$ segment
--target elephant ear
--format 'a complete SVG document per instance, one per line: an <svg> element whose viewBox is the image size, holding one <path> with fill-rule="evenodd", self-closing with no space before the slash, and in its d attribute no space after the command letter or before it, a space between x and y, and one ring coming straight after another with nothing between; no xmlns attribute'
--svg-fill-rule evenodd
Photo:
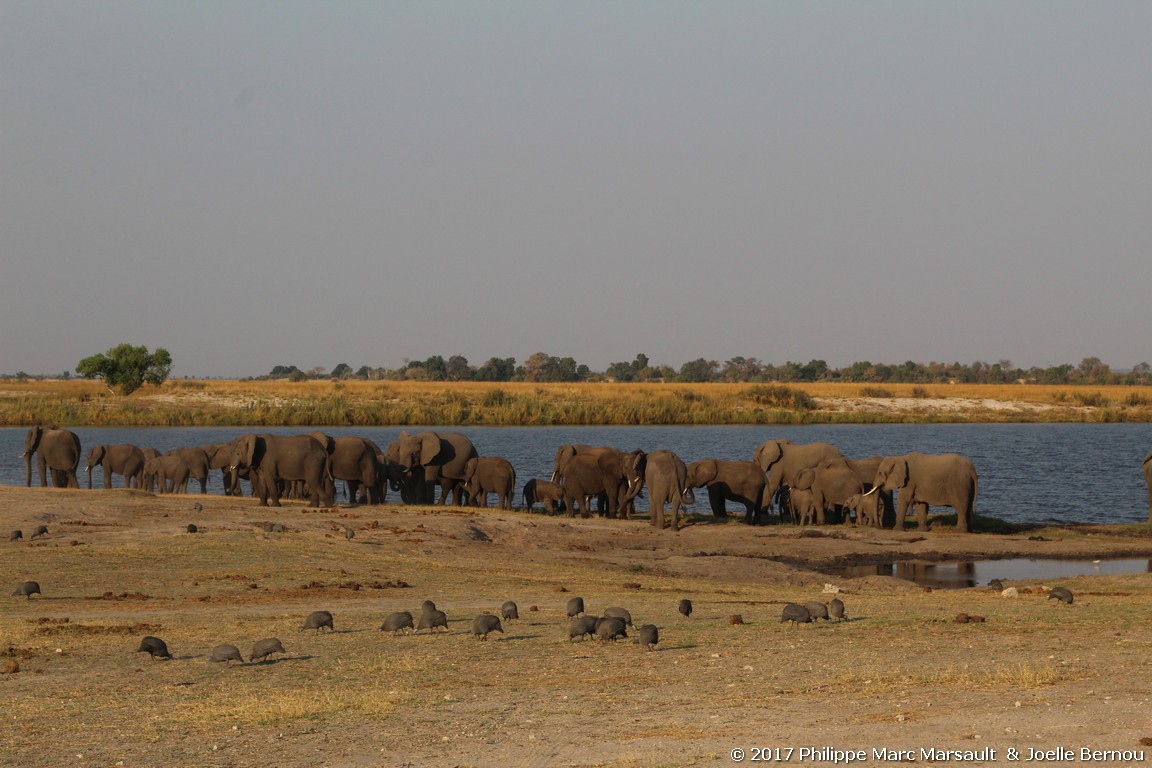
<svg viewBox="0 0 1152 768"><path fill-rule="evenodd" d="M692 487L700 487L705 485L714 480L718 471L717 462L713 459L696 462L692 465L695 469L695 472L690 469L689 473Z"/></svg>
<svg viewBox="0 0 1152 768"><path fill-rule="evenodd" d="M897 457L892 459L892 468L889 476L887 485L897 488L902 488L907 485L909 478L909 469L907 460L902 457Z"/></svg>
<svg viewBox="0 0 1152 768"><path fill-rule="evenodd" d="M249 467L253 467L254 463L258 438L254 433L243 437L242 448L245 458L245 465Z"/></svg>
<svg viewBox="0 0 1152 768"><path fill-rule="evenodd" d="M1150 452L1145 458L1143 462L1143 465L1148 465L1151 460L1152 462L1152 452Z"/></svg>
<svg viewBox="0 0 1152 768"><path fill-rule="evenodd" d="M335 447L334 438L320 431L314 431L307 434L323 446L327 454L332 455L334 452Z"/></svg>
<svg viewBox="0 0 1152 768"><path fill-rule="evenodd" d="M783 441L768 441L759 446L755 454L755 461L761 468L765 472L782 457L782 447Z"/></svg>
<svg viewBox="0 0 1152 768"><path fill-rule="evenodd" d="M441 451L441 440L438 434L427 430L421 437L420 464L427 465L433 464L435 460Z"/></svg>
<svg viewBox="0 0 1152 768"><path fill-rule="evenodd" d="M811 489L815 479L815 470L811 468L807 468L800 471L801 472L797 475L795 489L805 491Z"/></svg>

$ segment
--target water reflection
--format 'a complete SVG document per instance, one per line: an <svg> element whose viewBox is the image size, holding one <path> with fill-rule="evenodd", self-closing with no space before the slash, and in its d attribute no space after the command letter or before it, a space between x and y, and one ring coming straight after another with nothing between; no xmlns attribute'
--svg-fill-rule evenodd
<svg viewBox="0 0 1152 768"><path fill-rule="evenodd" d="M992 578L1006 581L1036 579L1055 579L1086 575L1107 575L1133 573L1152 573L1152 560L1138 559L1088 561L1082 560L1003 559L999 560L936 562L912 560L846 567L832 571L836 575L851 578L873 575L891 576L934 588L952 589L986 585Z"/></svg>

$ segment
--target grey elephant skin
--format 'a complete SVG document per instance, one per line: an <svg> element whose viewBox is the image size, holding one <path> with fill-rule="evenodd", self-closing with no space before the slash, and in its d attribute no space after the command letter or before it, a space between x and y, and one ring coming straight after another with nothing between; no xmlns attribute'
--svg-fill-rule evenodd
<svg viewBox="0 0 1152 768"><path fill-rule="evenodd" d="M487 508L487 497L490 492L496 494L499 508L512 511L516 480L516 474L513 465L503 457L475 457L465 462L463 486L470 504Z"/></svg>
<svg viewBox="0 0 1152 768"><path fill-rule="evenodd" d="M231 461L231 448L229 443L219 443L215 444L208 444L201 447L208 459L208 470L216 469L221 471L221 480L226 496L240 495L238 477L235 483L229 469Z"/></svg>
<svg viewBox="0 0 1152 768"><path fill-rule="evenodd" d="M725 501L730 500L743 504L746 510L744 523L755 524L761 521L766 485L765 475L754 462L707 459L688 464L685 492L697 487L707 487L710 505L714 516L721 519L726 518Z"/></svg>
<svg viewBox="0 0 1152 768"><path fill-rule="evenodd" d="M330 455L331 473L334 480L343 480L347 485L350 503L382 504L385 494L385 479L380 456L380 448L371 440L355 436L331 438L321 433L312 433L313 437L325 437L330 443Z"/></svg>
<svg viewBox="0 0 1152 768"><path fill-rule="evenodd" d="M578 505L582 517L589 518L591 499L603 493L606 500L605 514L610 517L629 517L630 502L642 491L647 454L639 449L627 453L613 448L605 448L576 455L564 464L562 485L564 492L567 516L572 517Z"/></svg>
<svg viewBox="0 0 1152 768"><path fill-rule="evenodd" d="M21 455L25 462L26 470L26 486L30 487L32 482L32 458L35 454L42 487L48 487L47 470L52 469L54 487L79 488L77 470L81 455L81 447L79 437L69 430L50 428L46 430L38 424L27 431L24 446L24 450Z"/></svg>
<svg viewBox="0 0 1152 768"><path fill-rule="evenodd" d="M281 484L301 481L307 485L310 505L314 507L331 505L334 499L334 487L329 465L329 456L324 445L309 435L285 436L262 434L246 434L232 441L231 469L234 473L244 468L256 473L253 485L259 487L259 506L280 506Z"/></svg>
<svg viewBox="0 0 1152 768"><path fill-rule="evenodd" d="M927 454L912 452L902 456L888 457L881 462L874 480L872 493L882 490L897 492L896 513L896 529L903 529L908 506L916 507L919 529L928 529L928 505L951 506L957 513L956 532L968 532L974 522L974 507L978 486L977 472L968 458L958 454Z"/></svg>
<svg viewBox="0 0 1152 768"><path fill-rule="evenodd" d="M817 518L817 506L814 494L811 489L793 488L786 488L786 500L785 504L790 513L791 520L794 524L807 525L814 523Z"/></svg>
<svg viewBox="0 0 1152 768"><path fill-rule="evenodd" d="M665 504L670 506L670 526L672 530L678 530L680 526L680 516L682 507L695 501L693 490L687 488L687 465L674 452L666 450L656 450L648 453L645 468L645 484L648 490L648 497L651 513L650 524L659 529L666 527L665 512Z"/></svg>
<svg viewBox="0 0 1152 768"><path fill-rule="evenodd" d="M463 483L466 462L479 455L470 439L462 433L426 431L414 434L403 431L396 442L395 461L411 479L415 497L414 503L435 503L434 492L436 484L441 487L440 504L446 504L449 492L453 492L455 505L461 505L463 501Z"/></svg>
<svg viewBox="0 0 1152 768"><path fill-rule="evenodd" d="M149 490L155 488L158 493L186 493L189 476L189 469L186 463L179 455L166 455L147 460L144 465L142 479L144 487Z"/></svg>
<svg viewBox="0 0 1152 768"><path fill-rule="evenodd" d="M1143 462L1143 474L1148 491L1149 501L1149 513L1148 522L1152 523L1152 451L1145 458Z"/></svg>
<svg viewBox="0 0 1152 768"><path fill-rule="evenodd" d="M207 492L207 483L209 471L209 459L207 453L201 447L187 447L173 449L164 455L169 456L178 456L184 461L188 468L190 481L195 480L199 483L202 495Z"/></svg>
<svg viewBox="0 0 1152 768"><path fill-rule="evenodd" d="M770 440L761 444L754 453L754 461L768 476L765 498L771 500L782 485L794 486L798 475L801 470L829 464L847 465L846 460L836 446L825 442L816 442L805 444L795 444L787 440Z"/></svg>
<svg viewBox="0 0 1152 768"><path fill-rule="evenodd" d="M844 509L855 511L857 525L864 526L881 527L883 522L883 507L880 493L873 493L869 495L857 494L848 497L844 503Z"/></svg>
<svg viewBox="0 0 1152 768"><path fill-rule="evenodd" d="M848 516L843 513L843 507L850 496L863 494L864 489L863 484L856 473L846 464L833 463L805 469L800 471L796 479L796 484L793 490L809 490L812 495L812 505L815 509L816 523L822 525L827 521L826 515L830 510L844 515L844 520L848 521Z"/></svg>
<svg viewBox="0 0 1152 768"><path fill-rule="evenodd" d="M112 489L112 474L120 474L124 479L126 488L140 488L142 484L142 476L145 459L140 447L130 444L119 445L98 445L91 448L88 453L85 470L89 490L93 488L92 472L95 467L99 466L103 467L104 489Z"/></svg>
<svg viewBox="0 0 1152 768"><path fill-rule="evenodd" d="M527 511L531 512L537 501L543 504L548 514L554 514L563 499L563 488L558 484L550 481L533 478L527 481L523 489L524 505Z"/></svg>

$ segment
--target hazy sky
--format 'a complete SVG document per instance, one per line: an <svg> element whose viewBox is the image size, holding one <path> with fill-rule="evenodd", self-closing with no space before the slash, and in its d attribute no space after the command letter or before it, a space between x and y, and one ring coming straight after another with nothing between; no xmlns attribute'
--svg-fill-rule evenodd
<svg viewBox="0 0 1152 768"><path fill-rule="evenodd" d="M490 357L569 356L598 370L642 352L661 365L742 355L770 362L1012 361L1021 366L1073 363L1092 355L1120 369L1148 359L1152 268L1152 2L540 2L153 2L0 0L0 372L58 373L122 341L170 350L178 376L249 376L278 366L398 366L406 359L463 354L476 366Z"/></svg>

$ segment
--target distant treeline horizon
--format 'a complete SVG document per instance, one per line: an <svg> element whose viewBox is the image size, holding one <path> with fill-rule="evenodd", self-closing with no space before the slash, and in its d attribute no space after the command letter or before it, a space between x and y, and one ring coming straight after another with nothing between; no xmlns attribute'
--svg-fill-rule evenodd
<svg viewBox="0 0 1152 768"><path fill-rule="evenodd" d="M399 368L361 366L358 370L342 362L329 371L318 367L305 371L291 365L274 367L269 373L252 380L269 379L309 380L314 379L407 380L503 382L520 381L547 383L580 382L778 383L838 381L853 383L958 383L979 384L1032 383L1039 384L1152 385L1152 367L1144 361L1127 370L1116 371L1096 357L1084 358L1078 365L1066 364L1043 368L1014 366L1011 361L960 363L912 363L889 364L860 361L842 368L832 368L823 360L775 365L750 357L734 357L723 362L699 358L682 364L679 368L653 363L647 355L639 354L630 362L615 362L599 373L569 357L559 357L540 352L517 364L515 358L490 358L483 364L475 367L462 355L447 357L435 355L423 360L407 360Z"/></svg>
<svg viewBox="0 0 1152 768"><path fill-rule="evenodd" d="M1123 385L1152 386L1152 365L1143 361L1128 369L1115 370L1095 356L1083 359L1078 365L1066 364L1047 367L1017 367L1010 360L919 364L912 361L895 364L859 361L842 368L831 367L823 360L815 359L803 364L789 361L779 365L763 362L753 357L733 357L723 362L698 358L676 367L652 363L646 354L639 354L630 362L613 362L603 371L596 371L570 357L559 357L539 352L518 363L515 358L491 358L477 367L460 354L445 358L436 354L424 360L407 360L398 368L363 366L355 368L343 361L329 370L319 366L303 370L294 365L276 365L268 374L237 378L241 381L279 380L302 381L310 380L447 381L562 383L566 382L729 383L779 383L826 382L940 384L944 383L991 384ZM35 375L22 372L0 375L4 379L70 379L73 373ZM232 377L190 376L185 378L224 379Z"/></svg>

